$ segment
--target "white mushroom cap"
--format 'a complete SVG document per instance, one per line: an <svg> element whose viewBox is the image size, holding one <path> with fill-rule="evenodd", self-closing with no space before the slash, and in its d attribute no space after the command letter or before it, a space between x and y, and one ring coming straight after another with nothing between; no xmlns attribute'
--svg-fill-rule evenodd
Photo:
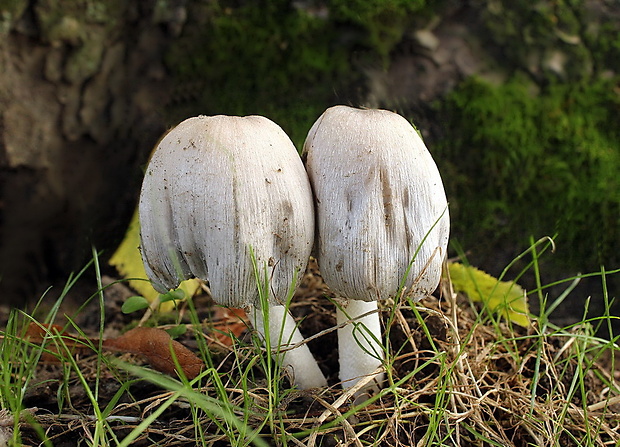
<svg viewBox="0 0 620 447"><path fill-rule="evenodd" d="M437 167L417 132L405 119L394 113L382 110L363 110L337 105L325 111L312 127L305 142L306 168L315 194L317 217L318 240L317 258L324 280L333 291L347 299L337 313L339 349L340 378L345 389L354 386L365 376L368 382L358 390L356 399L362 399L366 393L376 391L383 381L383 375L380 371L383 357L380 322L376 300L393 296L398 292L403 281L409 295L418 299L432 292L438 284L448 241L449 223L446 197ZM351 318L354 324L344 324Z"/></svg>
<svg viewBox="0 0 620 447"><path fill-rule="evenodd" d="M325 111L312 127L305 142L306 166L316 199L318 238L317 259L326 283L337 293L345 298L368 301L389 297L397 293L411 260L415 258L405 283L408 294L417 299L433 292L438 285L449 236L449 219L446 196L438 169L420 136L407 120L395 113L383 110L364 110L341 106L335 106Z"/></svg>
<svg viewBox="0 0 620 447"><path fill-rule="evenodd" d="M143 258L147 273L156 288L162 292L177 287L180 281L192 277L208 280L214 300L222 305L240 307L258 304L257 285L249 250L253 249L259 269L267 265L271 275L272 305L285 298L293 279L294 271L304 271L311 250L314 234L314 214L311 189L301 160L292 142L278 125L263 117L200 116L185 120L163 137L149 162L142 187L139 206Z"/></svg>

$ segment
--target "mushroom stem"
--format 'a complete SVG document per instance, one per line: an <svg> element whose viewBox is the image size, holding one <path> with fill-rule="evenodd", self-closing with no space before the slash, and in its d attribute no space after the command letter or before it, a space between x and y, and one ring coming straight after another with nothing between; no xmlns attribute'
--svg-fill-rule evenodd
<svg viewBox="0 0 620 447"><path fill-rule="evenodd" d="M287 346L292 346L302 342L304 338L300 333L293 317L283 305L269 306L267 324L264 320L263 313L260 309L253 308L248 313L253 326L265 339L269 336L270 346L279 346L281 364L283 368L290 372L294 383L300 389L318 388L327 386L327 382L306 343L286 351Z"/></svg>
<svg viewBox="0 0 620 447"><path fill-rule="evenodd" d="M340 379L344 388L351 388L361 379L372 374L382 363L384 353L381 343L381 324L376 301L349 300L348 303L337 309L338 340L340 371ZM362 392L371 392L378 391L381 387L384 377L383 373L377 375ZM359 317L373 311L375 312L360 318ZM346 324L350 320L354 320Z"/></svg>

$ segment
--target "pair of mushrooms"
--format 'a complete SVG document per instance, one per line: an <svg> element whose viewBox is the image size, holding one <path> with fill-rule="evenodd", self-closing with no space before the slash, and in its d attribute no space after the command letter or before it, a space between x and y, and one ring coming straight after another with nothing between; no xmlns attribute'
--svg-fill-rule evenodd
<svg viewBox="0 0 620 447"><path fill-rule="evenodd" d="M326 380L284 305L298 274L304 272L316 240L316 257L326 284L341 298L337 311L340 378L344 387L351 387L364 377L374 374L368 389L379 388L384 376L376 372L384 357L377 300L394 296L404 285L406 293L416 299L432 293L438 284L449 235L449 222L446 197L437 167L417 132L402 116L383 110L363 110L338 105L325 111L311 129L304 144L305 168L291 140L278 125L263 117L200 116L188 119L165 135L150 160L142 187L139 206L143 262L155 288L163 293L192 277L208 280L213 299L221 305L246 308L256 330L283 348L282 365L291 371L295 385L303 389L326 386ZM256 274L251 252L260 271L269 271L269 309L261 312Z"/></svg>

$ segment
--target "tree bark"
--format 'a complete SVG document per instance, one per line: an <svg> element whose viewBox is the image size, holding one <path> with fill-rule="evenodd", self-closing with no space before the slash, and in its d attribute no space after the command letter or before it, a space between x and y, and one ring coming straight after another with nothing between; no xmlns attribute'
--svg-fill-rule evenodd
<svg viewBox="0 0 620 447"><path fill-rule="evenodd" d="M2 11L4 20L0 26L0 171L0 242L1 300L18 303L37 298L36 285L46 284L81 268L89 258L92 244L98 248L112 248L122 234L134 207L141 177L141 169L152 147L166 127L162 106L167 100L168 83L162 61L165 48L174 32L184 19L183 9L160 10L155 7L156 1L126 2L81 2L68 7L59 0L14 2L14 7Z"/></svg>

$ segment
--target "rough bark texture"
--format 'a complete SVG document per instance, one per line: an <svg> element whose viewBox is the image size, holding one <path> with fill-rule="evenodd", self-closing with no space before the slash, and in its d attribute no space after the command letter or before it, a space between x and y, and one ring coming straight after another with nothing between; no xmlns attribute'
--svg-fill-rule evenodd
<svg viewBox="0 0 620 447"><path fill-rule="evenodd" d="M16 2L2 24L0 44L0 122L1 248L0 255L2 299L23 302L24 298L35 298L33 286L43 285L80 268L88 258L91 245L110 248L122 233L135 203L143 164L151 148L166 127L159 106L165 100L168 81L164 75L162 56L175 23L174 9L166 17L154 7L156 1L136 2L78 2L64 3L47 0Z"/></svg>

